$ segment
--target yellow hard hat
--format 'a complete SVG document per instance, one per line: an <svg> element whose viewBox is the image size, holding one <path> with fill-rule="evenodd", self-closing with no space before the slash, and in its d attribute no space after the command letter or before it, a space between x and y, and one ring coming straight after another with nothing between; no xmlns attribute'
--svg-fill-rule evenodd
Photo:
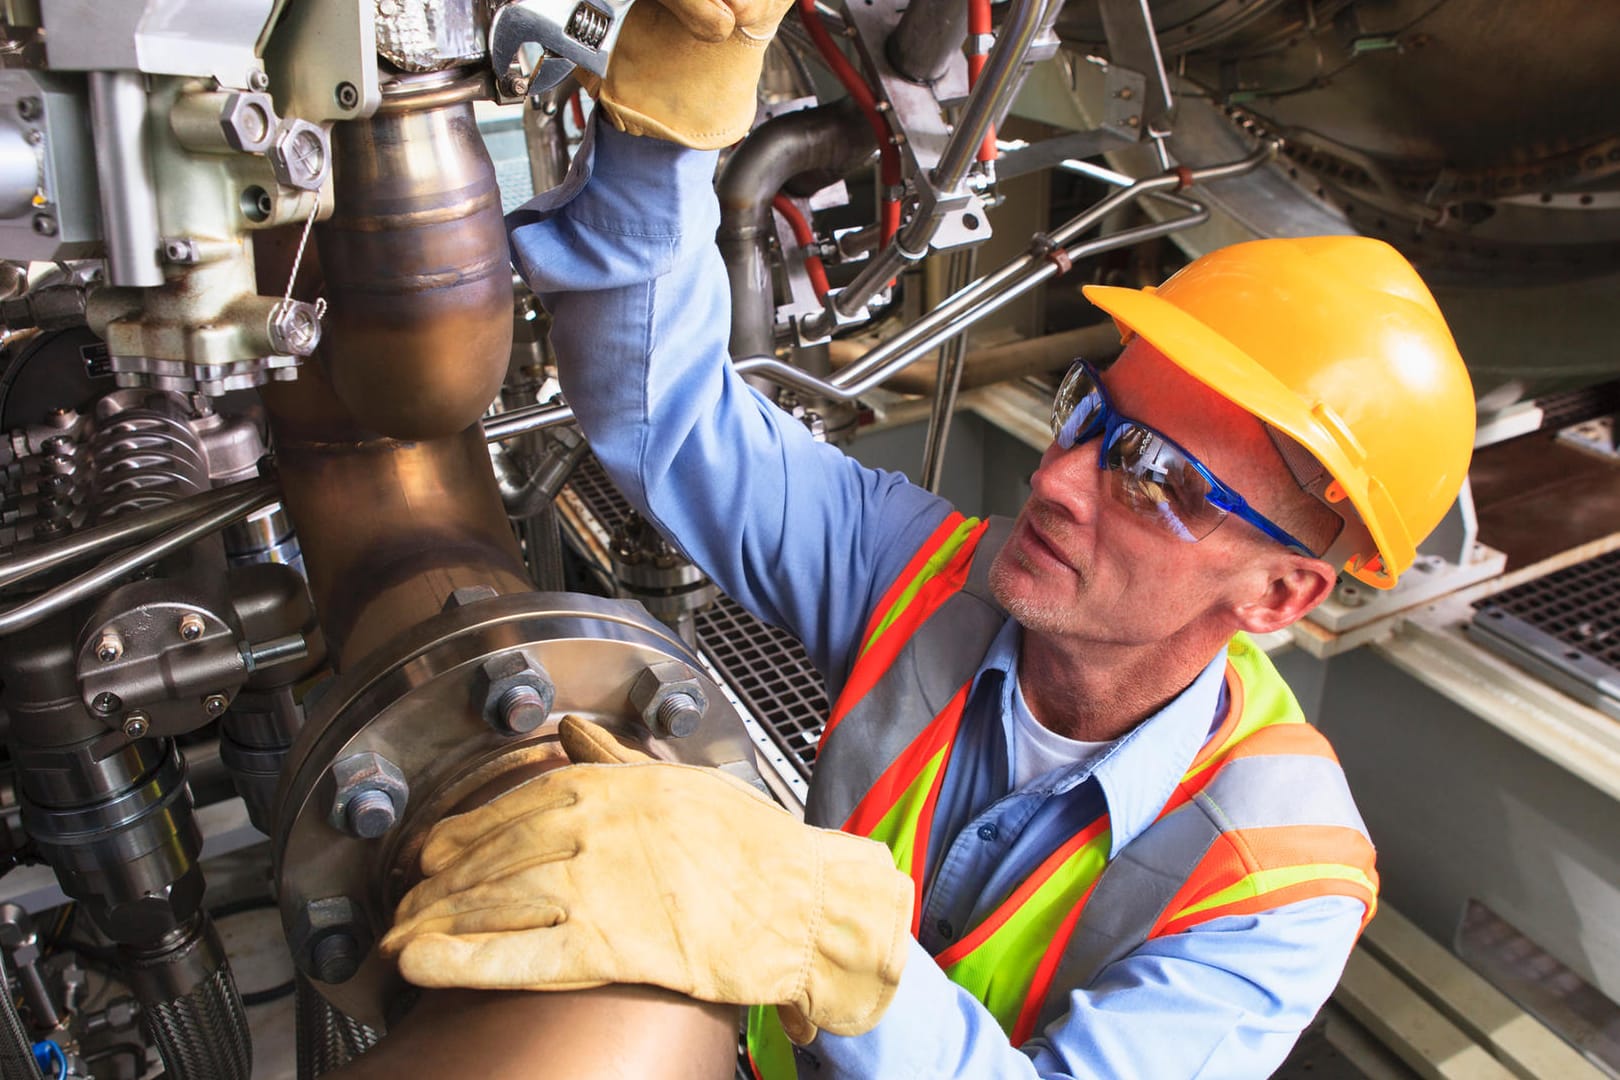
<svg viewBox="0 0 1620 1080"><path fill-rule="evenodd" d="M1113 317L1126 342L1138 335L1182 369L1286 436L1277 443L1301 482L1345 517L1347 525L1327 557L1370 586L1389 588L1414 561L1417 546L1444 517L1465 479L1474 439L1475 399L1468 373L1437 304L1412 266L1387 243L1358 235L1252 241L1222 248L1197 259L1157 288L1084 287L1086 298ZM1288 439L1314 457L1319 484L1308 483Z"/></svg>

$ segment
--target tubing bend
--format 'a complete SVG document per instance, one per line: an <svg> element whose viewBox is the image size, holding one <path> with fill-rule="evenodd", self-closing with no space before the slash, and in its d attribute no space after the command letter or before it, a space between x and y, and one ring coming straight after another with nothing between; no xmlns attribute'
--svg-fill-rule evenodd
<svg viewBox="0 0 1620 1080"><path fill-rule="evenodd" d="M931 85L945 76L952 58L960 54L967 31L968 5L960 0L911 0L885 44L886 56L895 71L910 81Z"/></svg>
<svg viewBox="0 0 1620 1080"><path fill-rule="evenodd" d="M871 154L874 147L872 134L860 112L846 101L789 113L770 120L755 131L730 158L716 186L721 208L721 222L717 238L730 281L732 306L730 349L733 357L772 353L774 326L774 294L768 248L772 233L770 202L792 178L818 170L843 175Z"/></svg>

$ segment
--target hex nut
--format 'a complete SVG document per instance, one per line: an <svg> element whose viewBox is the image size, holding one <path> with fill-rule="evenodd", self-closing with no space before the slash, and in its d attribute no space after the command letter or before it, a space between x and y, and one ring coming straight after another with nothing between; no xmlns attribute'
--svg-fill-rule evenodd
<svg viewBox="0 0 1620 1080"><path fill-rule="evenodd" d="M268 94L235 92L229 95L221 109L220 123L226 142L235 150L251 153L262 153L269 149L276 137L277 123L273 101Z"/></svg>
<svg viewBox="0 0 1620 1080"><path fill-rule="evenodd" d="M351 755L334 763L332 769L335 790L328 820L335 829L365 839L373 839L385 832L404 815L409 796L408 783L398 766L375 752L367 751ZM392 817L380 831L375 830L384 820L385 811L375 799L367 799L361 807L366 813L353 815L349 813L350 803L369 793L379 793L386 796L392 810Z"/></svg>
<svg viewBox="0 0 1620 1080"><path fill-rule="evenodd" d="M308 977L330 984L344 982L353 977L372 946L372 932L359 905L346 895L312 900L298 911L288 937L295 964Z"/></svg>
<svg viewBox="0 0 1620 1080"><path fill-rule="evenodd" d="M503 734L527 734L544 722L555 702L555 687L544 667L524 651L515 650L486 659L482 666L486 684L483 707L484 720L494 729ZM519 687L531 688L540 700L526 702L528 707L514 712L511 706L517 703L517 696L508 697L509 693ZM509 715L518 721L515 726L509 725Z"/></svg>
<svg viewBox="0 0 1620 1080"><path fill-rule="evenodd" d="M301 118L282 119L268 153L276 179L283 185L305 190L319 190L329 172L331 159L328 133L322 128Z"/></svg>
<svg viewBox="0 0 1620 1080"><path fill-rule="evenodd" d="M671 702L678 694L689 697L699 717L707 708L707 697L696 673L687 665L675 659L651 664L638 675L629 692L630 704L653 734L663 737L684 737L694 729L689 710L679 709L679 702ZM678 721L672 730L669 721L674 713L684 714L684 722ZM678 707L666 708L666 703Z"/></svg>

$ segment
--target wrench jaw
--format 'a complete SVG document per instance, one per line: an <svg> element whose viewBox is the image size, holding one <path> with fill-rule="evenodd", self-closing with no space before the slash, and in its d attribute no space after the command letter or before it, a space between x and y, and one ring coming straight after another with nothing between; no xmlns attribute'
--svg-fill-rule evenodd
<svg viewBox="0 0 1620 1080"><path fill-rule="evenodd" d="M494 11L489 29L489 52L499 100L506 104L555 87L578 66L600 78L605 74L613 46L633 0L512 0Z"/></svg>

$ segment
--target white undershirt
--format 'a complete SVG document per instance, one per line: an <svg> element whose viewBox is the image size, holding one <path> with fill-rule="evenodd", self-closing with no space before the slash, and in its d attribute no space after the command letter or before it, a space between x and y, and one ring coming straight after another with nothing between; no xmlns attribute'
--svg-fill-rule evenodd
<svg viewBox="0 0 1620 1080"><path fill-rule="evenodd" d="M1014 719L1012 753L1014 790L1020 789L1031 781L1056 769L1090 761L1099 756L1112 745L1111 741L1093 742L1067 738L1045 727L1033 716L1023 696L1017 677L1013 675L1013 705Z"/></svg>

